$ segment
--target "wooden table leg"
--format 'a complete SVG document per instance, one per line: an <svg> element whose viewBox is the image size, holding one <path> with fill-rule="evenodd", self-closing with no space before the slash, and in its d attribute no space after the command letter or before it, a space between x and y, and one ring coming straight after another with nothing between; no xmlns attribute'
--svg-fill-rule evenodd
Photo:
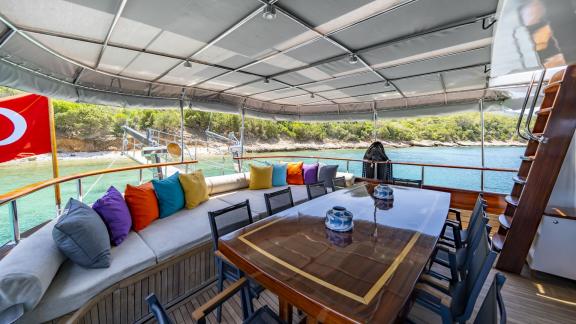
<svg viewBox="0 0 576 324"><path fill-rule="evenodd" d="M290 304L285 300L280 297L279 298L279 315L282 320L289 324L291 324L293 319L293 308L291 304Z"/></svg>
<svg viewBox="0 0 576 324"><path fill-rule="evenodd" d="M318 322L316 318L312 317L309 315L307 315L306 318L306 324L318 324Z"/></svg>

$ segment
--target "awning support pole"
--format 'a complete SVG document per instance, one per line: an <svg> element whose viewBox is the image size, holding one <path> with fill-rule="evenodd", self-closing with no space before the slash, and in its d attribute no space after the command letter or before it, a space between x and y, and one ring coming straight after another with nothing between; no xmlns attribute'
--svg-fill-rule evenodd
<svg viewBox="0 0 576 324"><path fill-rule="evenodd" d="M377 118L376 105L374 101L373 106L373 142L376 142L377 140Z"/></svg>
<svg viewBox="0 0 576 324"><path fill-rule="evenodd" d="M482 168L485 168L485 126L484 113L483 98L479 99L480 118L481 124L481 164ZM481 170L481 191L484 192L484 170Z"/></svg>
<svg viewBox="0 0 576 324"><path fill-rule="evenodd" d="M185 90L183 87L182 92L182 94L180 100L180 136L181 158L181 162L184 162L184 151L185 147L184 138L184 102Z"/></svg>
<svg viewBox="0 0 576 324"><path fill-rule="evenodd" d="M239 156L242 158L244 157L244 143L245 139L244 135L245 131L245 108L244 104L242 104L241 109L241 117L240 138L240 151ZM240 159L239 162L239 172L242 172L243 168L243 159Z"/></svg>

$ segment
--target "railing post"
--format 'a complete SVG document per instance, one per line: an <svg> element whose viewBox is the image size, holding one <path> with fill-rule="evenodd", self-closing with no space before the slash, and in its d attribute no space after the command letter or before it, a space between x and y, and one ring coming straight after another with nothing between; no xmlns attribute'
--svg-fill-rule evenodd
<svg viewBox="0 0 576 324"><path fill-rule="evenodd" d="M83 197L82 186L81 178L77 179L77 199L81 202L83 201Z"/></svg>
<svg viewBox="0 0 576 324"><path fill-rule="evenodd" d="M20 236L19 221L18 216L17 205L16 200L12 200L10 203L10 213L13 230L13 238L15 243L18 244L20 241Z"/></svg>
<svg viewBox="0 0 576 324"><path fill-rule="evenodd" d="M425 177L425 167L423 166L421 166L421 177L422 185L424 185Z"/></svg>
<svg viewBox="0 0 576 324"><path fill-rule="evenodd" d="M481 192L484 192L484 170L481 170Z"/></svg>
<svg viewBox="0 0 576 324"><path fill-rule="evenodd" d="M139 184L142 184L143 176L143 169L139 169Z"/></svg>
<svg viewBox="0 0 576 324"><path fill-rule="evenodd" d="M346 161L346 172L349 173L349 162L351 161Z"/></svg>

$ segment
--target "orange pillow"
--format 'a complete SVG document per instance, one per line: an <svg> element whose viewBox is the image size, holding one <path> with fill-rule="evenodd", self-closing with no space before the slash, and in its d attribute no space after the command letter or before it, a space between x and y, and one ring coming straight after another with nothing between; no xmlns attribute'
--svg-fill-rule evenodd
<svg viewBox="0 0 576 324"><path fill-rule="evenodd" d="M291 162L287 163L287 182L288 184L297 185L303 185L304 183L303 172L303 163L302 161L300 162Z"/></svg>
<svg viewBox="0 0 576 324"><path fill-rule="evenodd" d="M133 229L136 231L140 231L146 227L159 217L159 210L158 203L152 183L149 182L139 186L134 186L127 184L124 198L129 208L132 219Z"/></svg>

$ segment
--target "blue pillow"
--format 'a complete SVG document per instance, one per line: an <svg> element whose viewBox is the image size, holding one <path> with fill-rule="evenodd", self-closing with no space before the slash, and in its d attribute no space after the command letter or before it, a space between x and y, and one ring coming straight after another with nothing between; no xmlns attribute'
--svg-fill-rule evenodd
<svg viewBox="0 0 576 324"><path fill-rule="evenodd" d="M159 217L164 218L169 216L185 207L185 198L183 190L179 181L179 173L178 172L165 179L161 180L153 179L152 182L158 201L160 214Z"/></svg>
<svg viewBox="0 0 576 324"><path fill-rule="evenodd" d="M272 181L272 185L275 187L282 186L286 186L287 184L287 164L285 163L274 163L273 166Z"/></svg>

